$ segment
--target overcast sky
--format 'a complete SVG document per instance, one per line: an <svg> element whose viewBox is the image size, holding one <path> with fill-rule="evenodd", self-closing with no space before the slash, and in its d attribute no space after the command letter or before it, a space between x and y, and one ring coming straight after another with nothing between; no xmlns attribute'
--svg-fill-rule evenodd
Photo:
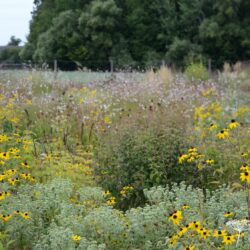
<svg viewBox="0 0 250 250"><path fill-rule="evenodd" d="M0 45L6 45L8 42L10 37L13 35L18 38L20 38L24 43L26 40L26 36L28 35L29 31L29 22L31 19L31 12L33 9L33 0L0 0Z"/></svg>

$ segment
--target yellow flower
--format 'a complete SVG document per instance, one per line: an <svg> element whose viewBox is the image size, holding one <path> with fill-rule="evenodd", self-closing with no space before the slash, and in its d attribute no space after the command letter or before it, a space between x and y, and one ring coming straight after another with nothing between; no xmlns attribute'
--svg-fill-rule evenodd
<svg viewBox="0 0 250 250"><path fill-rule="evenodd" d="M1 153L0 154L0 158L2 158L4 160L8 160L10 158L10 154L7 152L3 152Z"/></svg>
<svg viewBox="0 0 250 250"><path fill-rule="evenodd" d="M73 235L72 238L74 241L80 241L81 240L81 236L77 235Z"/></svg>
<svg viewBox="0 0 250 250"><path fill-rule="evenodd" d="M209 159L205 161L207 162L205 163L210 164L214 164L216 162L212 159Z"/></svg>
<svg viewBox="0 0 250 250"><path fill-rule="evenodd" d="M192 147L188 150L188 154L189 153L197 152L199 150L197 148L193 147Z"/></svg>
<svg viewBox="0 0 250 250"><path fill-rule="evenodd" d="M224 213L224 217L230 217L234 216L234 213L229 211L228 211Z"/></svg>
<svg viewBox="0 0 250 250"><path fill-rule="evenodd" d="M203 239L206 239L209 235L210 237L211 232L210 234L210 231L203 228L201 228L198 230L196 231L201 235L199 236Z"/></svg>
<svg viewBox="0 0 250 250"><path fill-rule="evenodd" d="M30 168L29 164L25 161L26 162L21 163L21 166L26 168Z"/></svg>
<svg viewBox="0 0 250 250"><path fill-rule="evenodd" d="M2 220L6 222L12 218L12 215L8 214L9 215L0 215L0 216L2 219Z"/></svg>
<svg viewBox="0 0 250 250"><path fill-rule="evenodd" d="M196 159L194 158L196 157L192 156L188 158L187 161L188 162L192 162Z"/></svg>
<svg viewBox="0 0 250 250"><path fill-rule="evenodd" d="M250 171L250 167L246 164L243 164L240 168L241 171Z"/></svg>
<svg viewBox="0 0 250 250"><path fill-rule="evenodd" d="M112 197L109 198L106 203L109 205L114 205L116 202L116 198L112 196Z"/></svg>
<svg viewBox="0 0 250 250"><path fill-rule="evenodd" d="M188 227L184 227L182 228L181 228L178 234L179 237L183 236L188 230Z"/></svg>
<svg viewBox="0 0 250 250"><path fill-rule="evenodd" d="M241 152L241 157L243 157L243 158L248 156L248 153L247 152L243 152L242 154Z"/></svg>
<svg viewBox="0 0 250 250"><path fill-rule="evenodd" d="M216 237L222 237L226 235L226 230L215 230L213 236Z"/></svg>
<svg viewBox="0 0 250 250"><path fill-rule="evenodd" d="M9 140L8 136L6 135L4 135L0 134L0 142L5 142Z"/></svg>
<svg viewBox="0 0 250 250"><path fill-rule="evenodd" d="M30 217L28 213L26 212L22 213L19 214L25 219L29 219Z"/></svg>
<svg viewBox="0 0 250 250"><path fill-rule="evenodd" d="M19 215L20 215L21 212L18 210L17 209L14 213L14 214Z"/></svg>
<svg viewBox="0 0 250 250"><path fill-rule="evenodd" d="M169 219L175 224L179 225L181 220L183 219L182 215L182 211L177 211L175 212L169 216Z"/></svg>
<svg viewBox="0 0 250 250"><path fill-rule="evenodd" d="M249 185L250 183L250 171L248 170L244 171L246 172L240 174L240 177L241 181L245 182L243 181L246 181Z"/></svg>
<svg viewBox="0 0 250 250"><path fill-rule="evenodd" d="M208 129L210 131L211 131L217 128L218 126L217 125L212 123L212 125L211 123Z"/></svg>
<svg viewBox="0 0 250 250"><path fill-rule="evenodd" d="M229 132L225 129L221 130L219 133L218 132L216 136L220 139L224 139L228 137L229 136Z"/></svg>
<svg viewBox="0 0 250 250"><path fill-rule="evenodd" d="M189 224L189 228L196 230L198 233L198 231L201 227L201 225L200 221L194 221L190 223Z"/></svg>
<svg viewBox="0 0 250 250"><path fill-rule="evenodd" d="M180 164L184 162L188 157L188 155L186 154L181 154L179 157L178 161Z"/></svg>
<svg viewBox="0 0 250 250"><path fill-rule="evenodd" d="M170 236L169 239L166 240L168 241L167 244L169 242L170 247L171 246L173 246L177 243L178 237L179 239L178 235L172 235L174 236Z"/></svg>
<svg viewBox="0 0 250 250"><path fill-rule="evenodd" d="M227 244L231 244L235 242L235 236L231 235L225 235L224 237L223 235L223 239L222 243Z"/></svg>
<svg viewBox="0 0 250 250"><path fill-rule="evenodd" d="M11 195L11 193L6 191L4 192L0 192L0 201L5 199L7 197Z"/></svg>
<svg viewBox="0 0 250 250"><path fill-rule="evenodd" d="M189 205L185 204L183 204L182 208L185 209L189 209L191 207Z"/></svg>
<svg viewBox="0 0 250 250"><path fill-rule="evenodd" d="M189 245L191 246L185 247L184 246L183 250L194 250L195 248L195 246L193 245Z"/></svg>
<svg viewBox="0 0 250 250"><path fill-rule="evenodd" d="M238 127L240 124L236 121L234 119L232 120L231 121L228 126L231 130L232 129Z"/></svg>
<svg viewBox="0 0 250 250"><path fill-rule="evenodd" d="M101 193L103 194L102 195L105 197L109 196L111 193L110 191L105 191Z"/></svg>

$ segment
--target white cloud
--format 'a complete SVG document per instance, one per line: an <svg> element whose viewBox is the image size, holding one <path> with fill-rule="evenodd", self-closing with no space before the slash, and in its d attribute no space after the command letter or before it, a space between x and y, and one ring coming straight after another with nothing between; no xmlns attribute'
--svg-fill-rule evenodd
<svg viewBox="0 0 250 250"><path fill-rule="evenodd" d="M26 36L28 35L29 31L29 22L31 19L31 13L33 9L33 0L0 0L0 45L6 45L8 42L10 37L13 35L18 38L20 38L24 43L26 40Z"/></svg>

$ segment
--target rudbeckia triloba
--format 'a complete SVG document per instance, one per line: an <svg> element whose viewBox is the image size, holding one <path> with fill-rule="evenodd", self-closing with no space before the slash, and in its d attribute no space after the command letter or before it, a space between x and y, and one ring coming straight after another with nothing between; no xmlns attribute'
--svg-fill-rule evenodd
<svg viewBox="0 0 250 250"><path fill-rule="evenodd" d="M225 212L224 215L226 217L231 217L235 214L229 211L227 212Z"/></svg>
<svg viewBox="0 0 250 250"><path fill-rule="evenodd" d="M169 216L169 219L175 224L179 225L181 220L182 220L183 216L182 218L182 211L177 211L175 212Z"/></svg>
<svg viewBox="0 0 250 250"><path fill-rule="evenodd" d="M114 205L116 202L116 198L112 196L112 197L109 198L106 203L109 205Z"/></svg>
<svg viewBox="0 0 250 250"><path fill-rule="evenodd" d="M188 230L188 227L184 227L182 228L181 228L178 234L179 237L183 236Z"/></svg>
<svg viewBox="0 0 250 250"><path fill-rule="evenodd" d="M185 209L189 209L191 207L189 205L185 204L183 204L182 208Z"/></svg>
<svg viewBox="0 0 250 250"><path fill-rule="evenodd" d="M194 250L195 248L195 246L194 245L190 245L192 246L184 247L183 250Z"/></svg>
<svg viewBox="0 0 250 250"><path fill-rule="evenodd" d="M213 236L216 237L222 237L226 235L226 230L215 230Z"/></svg>
<svg viewBox="0 0 250 250"><path fill-rule="evenodd" d="M167 241L167 243L168 243L172 246L173 246L177 243L178 237L179 239L178 235L173 235L172 237L171 235Z"/></svg>
<svg viewBox="0 0 250 250"><path fill-rule="evenodd" d="M240 177L241 181L246 181L249 185L250 183L250 171L248 170L246 170L246 171L240 174Z"/></svg>
<svg viewBox="0 0 250 250"><path fill-rule="evenodd" d="M178 161L180 164L184 162L188 157L188 155L186 154L181 154L179 157Z"/></svg>
<svg viewBox="0 0 250 250"><path fill-rule="evenodd" d="M22 163L21 162L22 167L29 168L30 168L30 167L26 161Z"/></svg>
<svg viewBox="0 0 250 250"><path fill-rule="evenodd" d="M209 231L204 228L200 228L199 230L196 231L201 235L199 236L203 239L206 239L209 235L210 237L210 231Z"/></svg>
<svg viewBox="0 0 250 250"><path fill-rule="evenodd" d="M231 244L235 242L235 236L231 235L225 235L227 236L223 236L223 240L222 243L227 244Z"/></svg>
<svg viewBox="0 0 250 250"><path fill-rule="evenodd" d="M25 219L29 219L30 217L28 213L26 212L22 213L19 214Z"/></svg>
<svg viewBox="0 0 250 250"><path fill-rule="evenodd" d="M250 171L250 167L246 164L243 164L240 168L241 171Z"/></svg>
<svg viewBox="0 0 250 250"><path fill-rule="evenodd" d="M243 158L248 156L248 153L244 152L242 154L241 152L241 157L243 157Z"/></svg>
<svg viewBox="0 0 250 250"><path fill-rule="evenodd" d="M220 139L224 139L228 137L229 136L229 132L225 129L221 130L219 133L218 132L216 136Z"/></svg>
<svg viewBox="0 0 250 250"><path fill-rule="evenodd" d="M201 228L201 224L200 221L194 221L190 223L189 224L189 228L193 229L197 231Z"/></svg>
<svg viewBox="0 0 250 250"><path fill-rule="evenodd" d="M232 129L238 127L240 125L237 121L233 119L233 121L232 119L228 126L231 130Z"/></svg>
<svg viewBox="0 0 250 250"><path fill-rule="evenodd" d="M77 235L72 236L72 239L75 241L80 241L81 240L81 236Z"/></svg>
<svg viewBox="0 0 250 250"><path fill-rule="evenodd" d="M110 191L105 191L101 193L103 194L102 195L105 197L109 196L111 194Z"/></svg>
<svg viewBox="0 0 250 250"><path fill-rule="evenodd" d="M11 157L10 156L8 152L3 152L1 153L0 154L0 158L2 158L3 160L7 160Z"/></svg>
<svg viewBox="0 0 250 250"><path fill-rule="evenodd" d="M217 125L212 123L212 125L211 123L208 129L210 131L211 131L217 128Z"/></svg>
<svg viewBox="0 0 250 250"><path fill-rule="evenodd" d="M9 215L2 215L0 216L2 219L2 220L6 222L11 219L12 215L8 214Z"/></svg>
<svg viewBox="0 0 250 250"><path fill-rule="evenodd" d="M207 162L205 163L210 164L214 164L216 162L212 159L209 159L205 161Z"/></svg>

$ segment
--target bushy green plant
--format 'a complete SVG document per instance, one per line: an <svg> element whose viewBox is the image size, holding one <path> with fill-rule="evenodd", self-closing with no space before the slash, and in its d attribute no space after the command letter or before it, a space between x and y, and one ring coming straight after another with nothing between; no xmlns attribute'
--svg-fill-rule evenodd
<svg viewBox="0 0 250 250"><path fill-rule="evenodd" d="M188 65L185 70L185 74L190 80L195 81L205 81L209 79L209 75L208 71L202 63L193 63L189 65Z"/></svg>

